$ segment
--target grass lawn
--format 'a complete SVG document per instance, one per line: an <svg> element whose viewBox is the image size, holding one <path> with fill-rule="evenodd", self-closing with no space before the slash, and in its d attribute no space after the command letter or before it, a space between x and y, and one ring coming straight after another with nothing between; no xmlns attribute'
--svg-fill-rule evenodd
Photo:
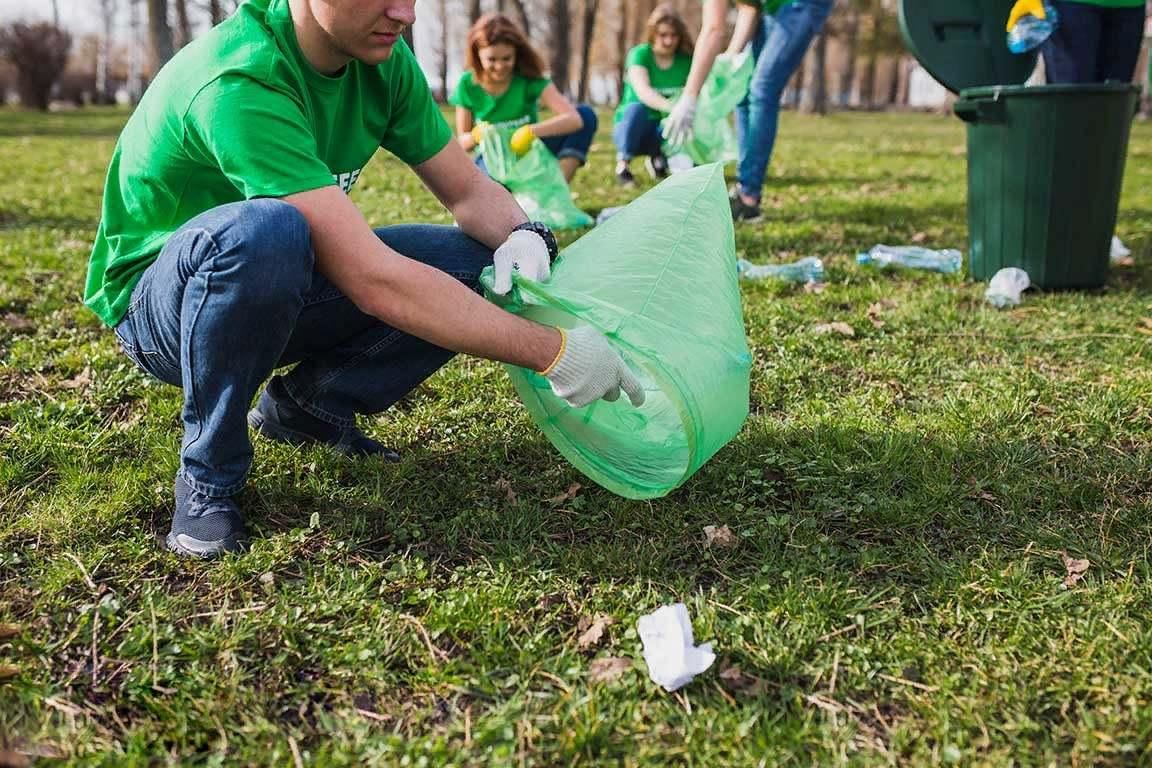
<svg viewBox="0 0 1152 768"><path fill-rule="evenodd" d="M737 228L737 250L755 262L821 255L829 271L824 292L767 283L744 286L745 316L754 356L752 413L741 435L680 490L652 503L622 500L582 480L531 424L498 365L459 359L367 431L403 451L403 463L386 466L260 442L244 502L256 542L250 555L215 563L181 561L158 546L170 520L171 482L177 465L179 392L139 373L80 301L88 251L98 218L103 173L125 114L99 111L35 116L0 110L0 625L0 749L91 764L693 765L1122 765L1152 761L1152 124L1135 125L1118 231L1136 255L1099 293L1028 294L1022 307L1001 313L982 303L983 287L950 275L879 273L855 266L854 252L880 241L966 247L964 129L959 120L925 115L785 116L763 224ZM675 696L648 681L635 628L638 616L670 601L687 602L698 640L714 642L718 664ZM378 158L352 193L373 223L449 220L397 161ZM630 199L612 184L610 139L603 129L590 167L577 178L578 203L592 212ZM728 525L740 538L734 549L705 548L704 525ZM600 642L584 649L577 640L590 619L614 618ZM635 660L607 682L589 675L599 658ZM1090 563L1081 581L1067 587L1064 555ZM848 322L855 336L813 334L814 324Z"/></svg>

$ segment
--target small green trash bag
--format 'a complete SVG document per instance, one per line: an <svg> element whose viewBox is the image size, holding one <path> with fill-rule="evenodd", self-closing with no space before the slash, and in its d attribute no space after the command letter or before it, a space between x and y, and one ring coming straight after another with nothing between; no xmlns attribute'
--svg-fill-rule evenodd
<svg viewBox="0 0 1152 768"><path fill-rule="evenodd" d="M697 165L713 162L730 162L738 159L738 148L736 136L730 117L747 93L755 65L753 58L749 54L736 58L722 56L717 58L699 96L692 139L683 146L678 146L665 142L665 155L688 154Z"/></svg>
<svg viewBox="0 0 1152 768"><path fill-rule="evenodd" d="M518 158L508 145L513 130L502 128L491 128L486 131L481 144L481 150L488 173L492 178L508 188L530 219L544 222L553 229L572 229L592 226L593 219L573 203L570 191L557 160L541 141L536 140L524 156Z"/></svg>
<svg viewBox="0 0 1152 768"><path fill-rule="evenodd" d="M745 337L735 259L734 237L722 166L715 163L672 176L567 248L556 261L550 281L538 284L514 274L514 289L507 297L488 295L505 308L537 322L568 328L588 324L603 332L644 384L646 401L639 409L632 406L625 395L615 402L600 401L577 410L555 395L544 377L525 368L507 367L516 390L537 426L575 467L610 491L632 499L660 498L682 484L737 434L748 414L751 359ZM491 267L480 278L491 289Z"/></svg>

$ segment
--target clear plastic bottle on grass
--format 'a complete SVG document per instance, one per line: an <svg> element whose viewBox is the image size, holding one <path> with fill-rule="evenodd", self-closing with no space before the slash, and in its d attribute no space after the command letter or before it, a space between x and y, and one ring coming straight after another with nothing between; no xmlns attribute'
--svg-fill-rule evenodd
<svg viewBox="0 0 1152 768"><path fill-rule="evenodd" d="M737 260L737 268L739 275L742 279L753 280L772 278L794 283L821 282L825 273L822 261L816 257L805 257L793 263L787 264L772 264L756 265L744 259Z"/></svg>
<svg viewBox="0 0 1152 768"><path fill-rule="evenodd" d="M879 267L901 266L909 268L929 270L944 273L954 273L960 271L963 259L960 251L953 249L934 250L917 246L890 246L881 244L875 246L867 252L858 254L857 259L858 264L873 264Z"/></svg>

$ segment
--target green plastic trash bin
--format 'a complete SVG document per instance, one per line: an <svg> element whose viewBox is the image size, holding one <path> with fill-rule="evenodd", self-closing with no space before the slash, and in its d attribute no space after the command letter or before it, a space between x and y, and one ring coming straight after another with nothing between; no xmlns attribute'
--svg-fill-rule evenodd
<svg viewBox="0 0 1152 768"><path fill-rule="evenodd" d="M959 97L953 111L968 124L968 183L969 277L985 281L1003 267L1024 268L1034 286L1046 289L1097 288L1105 283L1109 266L1110 243L1117 215L1131 121L1138 103L1139 89L1129 84L1023 86L1036 64L1036 53L1013 55L1005 44L1005 22L1014 0L900 0L900 22L907 45L927 71Z"/></svg>

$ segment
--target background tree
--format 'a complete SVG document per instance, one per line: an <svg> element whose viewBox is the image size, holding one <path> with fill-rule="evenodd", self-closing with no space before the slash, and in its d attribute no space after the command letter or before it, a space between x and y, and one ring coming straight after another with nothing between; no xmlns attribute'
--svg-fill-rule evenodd
<svg viewBox="0 0 1152 768"><path fill-rule="evenodd" d="M147 0L149 39L153 64L153 72L158 71L173 56L173 45L172 34L168 19L168 0Z"/></svg>
<svg viewBox="0 0 1152 768"><path fill-rule="evenodd" d="M552 81L561 92L567 94L570 86L571 32L570 5L568 0L552 0L550 13L551 35L550 65Z"/></svg>
<svg viewBox="0 0 1152 768"><path fill-rule="evenodd" d="M0 28L0 55L10 63L15 71L17 90L21 102L24 106L44 111L48 108L52 89L64 71L72 45L72 37L67 31L54 24L16 22Z"/></svg>
<svg viewBox="0 0 1152 768"><path fill-rule="evenodd" d="M582 42L579 77L577 92L577 101L584 102L588 100L589 88L589 77L594 38L594 33L599 3L598 0L584 0L584 10L582 20Z"/></svg>

